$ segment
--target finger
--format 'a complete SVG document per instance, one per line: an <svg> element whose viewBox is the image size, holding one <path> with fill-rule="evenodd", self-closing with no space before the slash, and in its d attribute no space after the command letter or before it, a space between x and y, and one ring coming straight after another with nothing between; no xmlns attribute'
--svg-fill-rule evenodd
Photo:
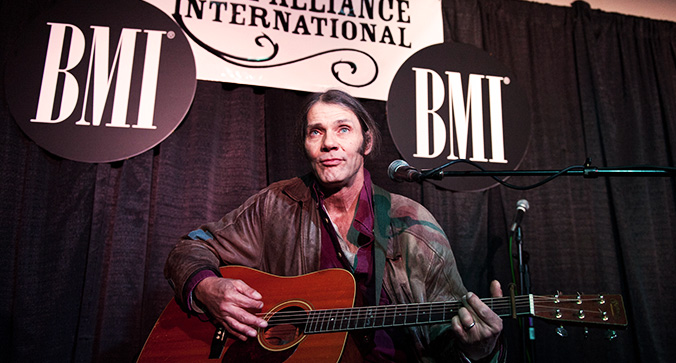
<svg viewBox="0 0 676 363"><path fill-rule="evenodd" d="M460 326L463 331L468 331L473 328L476 324L476 319L475 321L474 314L469 309L465 308L459 308L457 316Z"/></svg>
<svg viewBox="0 0 676 363"><path fill-rule="evenodd" d="M482 319L494 312L477 296L477 295L471 292L468 292L463 299L464 304L470 311L481 319Z"/></svg>
<svg viewBox="0 0 676 363"><path fill-rule="evenodd" d="M468 339L467 332L465 329L465 327L461 321L459 315L456 315L452 318L451 322L451 326L456 335L461 341L466 342Z"/></svg>
<svg viewBox="0 0 676 363"><path fill-rule="evenodd" d="M232 280L232 286L234 290L232 294L236 297L240 304L245 305L250 308L262 308L262 295L257 291L241 280Z"/></svg>
<svg viewBox="0 0 676 363"><path fill-rule="evenodd" d="M491 328L491 330L501 329L502 325L502 321L500 317L492 310L477 296L473 293L469 292L463 300L467 305L470 310L474 315L474 319L478 320L477 323L483 323Z"/></svg>
<svg viewBox="0 0 676 363"><path fill-rule="evenodd" d="M262 309L264 305L262 301L257 299L254 299L246 295L239 293L234 293L227 297L228 301L239 307L247 309L258 310Z"/></svg>
<svg viewBox="0 0 676 363"><path fill-rule="evenodd" d="M267 321L255 315L235 304L227 303L222 306L223 312L223 317L229 317L234 320L241 324L251 327L252 329L256 327L264 328L267 327Z"/></svg>
<svg viewBox="0 0 676 363"><path fill-rule="evenodd" d="M262 295L257 291L241 280L234 280L233 283L237 290L237 291L246 296L254 300L260 300L262 299Z"/></svg>
<svg viewBox="0 0 676 363"><path fill-rule="evenodd" d="M462 344L471 344L476 338L474 337L478 328L477 327L474 321L465 322L459 313L451 319L451 327L454 332L456 336Z"/></svg>
<svg viewBox="0 0 676 363"><path fill-rule="evenodd" d="M256 331L252 328L236 321L237 320L227 317L223 320L223 325L229 334L242 341L247 341L249 337L256 337Z"/></svg>
<svg viewBox="0 0 676 363"><path fill-rule="evenodd" d="M461 300L465 308L471 314L473 319L476 312L476 310L481 308L483 304L483 303L474 293L470 292L467 293L467 294L463 296Z"/></svg>
<svg viewBox="0 0 676 363"><path fill-rule="evenodd" d="M501 285L498 280L493 280L491 283L490 288L491 296L494 297L502 297L503 295L501 287Z"/></svg>

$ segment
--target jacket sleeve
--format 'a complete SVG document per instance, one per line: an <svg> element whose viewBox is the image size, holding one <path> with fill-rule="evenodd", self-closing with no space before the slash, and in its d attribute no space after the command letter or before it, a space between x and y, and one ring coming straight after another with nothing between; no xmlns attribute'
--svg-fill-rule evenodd
<svg viewBox="0 0 676 363"><path fill-rule="evenodd" d="M263 210L267 193L263 190L250 198L241 206L225 215L221 220L207 224L181 238L177 245L170 252L164 268L164 274L175 293L176 300L183 309L188 311L189 294L191 289L189 283L194 276L205 270L210 270L219 275L218 270L220 266L235 264L259 268L263 253L262 244L263 239L261 226L265 223Z"/></svg>
<svg viewBox="0 0 676 363"><path fill-rule="evenodd" d="M393 194L391 214L392 240L388 275L391 280L387 285L395 301L405 303L458 300L467 292L458 271L457 265L447 237L432 214L420 204L405 197ZM409 328L420 361L459 361L454 346L454 336L450 329L450 322L432 325L416 326Z"/></svg>
<svg viewBox="0 0 676 363"><path fill-rule="evenodd" d="M467 292L459 273L454 255L447 237L442 233L442 237L433 234L425 237L431 249L435 251L434 263L430 264L425 285L429 301L437 301L460 300ZM450 356L450 362L475 363L464 355L457 345L457 341L451 327L450 322L442 324L432 325L429 331L430 347L429 351L436 361L449 361ZM494 353L478 362L482 363L506 363L506 347L501 336L496 346ZM430 213L430 226L437 226L431 229L440 228Z"/></svg>

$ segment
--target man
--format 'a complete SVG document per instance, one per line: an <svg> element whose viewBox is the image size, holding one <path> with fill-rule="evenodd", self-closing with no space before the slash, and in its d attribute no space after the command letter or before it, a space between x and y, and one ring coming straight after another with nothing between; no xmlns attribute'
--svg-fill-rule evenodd
<svg viewBox="0 0 676 363"><path fill-rule="evenodd" d="M416 202L399 195L391 194L372 184L363 161L379 144L379 133L372 118L356 99L341 91L331 90L310 96L298 132L313 172L303 177L273 183L217 222L206 225L186 236L171 252L165 268L165 274L176 291L176 299L183 308L194 313L206 313L213 323L224 326L231 335L241 340L256 337L257 329L266 327L268 322L249 312L262 308L262 295L242 281L220 277L217 268L222 265L244 265L278 275L298 275L327 268L343 268L352 272L357 284L357 304L364 306L458 300L465 304L450 323L350 333L362 359L372 361L450 360L455 361L505 361L504 348L498 338L502 329L502 320L475 295L467 292L461 281L449 243L443 231L428 211ZM500 286L495 280L490 287L493 297L501 296Z"/></svg>

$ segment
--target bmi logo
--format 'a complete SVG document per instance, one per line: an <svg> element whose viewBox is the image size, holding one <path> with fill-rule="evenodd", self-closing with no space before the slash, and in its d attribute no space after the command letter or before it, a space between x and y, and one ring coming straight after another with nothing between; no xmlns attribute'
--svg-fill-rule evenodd
<svg viewBox="0 0 676 363"><path fill-rule="evenodd" d="M487 53L468 45L444 43L425 48L413 55L401 66L392 83L388 99L388 121L394 142L402 156L409 164L421 169L430 169L444 165L451 161L467 161L453 166L445 170L516 169L524 156L530 136L530 115L528 111L528 102L511 72ZM450 190L466 191L481 190L496 185L492 178L459 177L432 182Z"/></svg>
<svg viewBox="0 0 676 363"><path fill-rule="evenodd" d="M504 146L501 90L503 82L510 82L508 77L495 76L476 74L469 74L467 85L466 100L460 72L444 72L448 81L444 84L440 75L431 69L418 68L414 67L415 81L416 119L416 152L413 156L419 158L437 158L445 148L447 138L450 143L447 159L452 160L460 158L466 159L469 131L472 130L472 152L470 160L479 162L506 163L504 152ZM490 116L490 128L492 152L492 159L486 159L483 126L483 79L488 85L488 100ZM452 126L447 128L441 113L441 107L446 100L445 85L448 89L447 115L446 120L453 120ZM430 124L433 137L433 147L430 151L429 142ZM452 144L457 141L457 148Z"/></svg>
<svg viewBox="0 0 676 363"><path fill-rule="evenodd" d="M178 26L163 12L144 2L126 0L122 1L105 1L94 5L84 1L69 2L52 9L32 25L7 68L8 103L17 122L26 134L46 150L58 156L83 162L107 162L120 160L135 156L155 146L169 135L179 125L192 103L196 85L195 62L187 40Z"/></svg>

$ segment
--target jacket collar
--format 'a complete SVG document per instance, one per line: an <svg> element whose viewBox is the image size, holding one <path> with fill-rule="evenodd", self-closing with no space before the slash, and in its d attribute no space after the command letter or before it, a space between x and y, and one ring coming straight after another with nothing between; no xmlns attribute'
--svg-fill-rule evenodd
<svg viewBox="0 0 676 363"><path fill-rule="evenodd" d="M310 202L312 198L311 189L313 183L314 177L312 173L308 173L300 177L296 177L292 179L282 187L282 191L292 199L298 202L305 203Z"/></svg>

